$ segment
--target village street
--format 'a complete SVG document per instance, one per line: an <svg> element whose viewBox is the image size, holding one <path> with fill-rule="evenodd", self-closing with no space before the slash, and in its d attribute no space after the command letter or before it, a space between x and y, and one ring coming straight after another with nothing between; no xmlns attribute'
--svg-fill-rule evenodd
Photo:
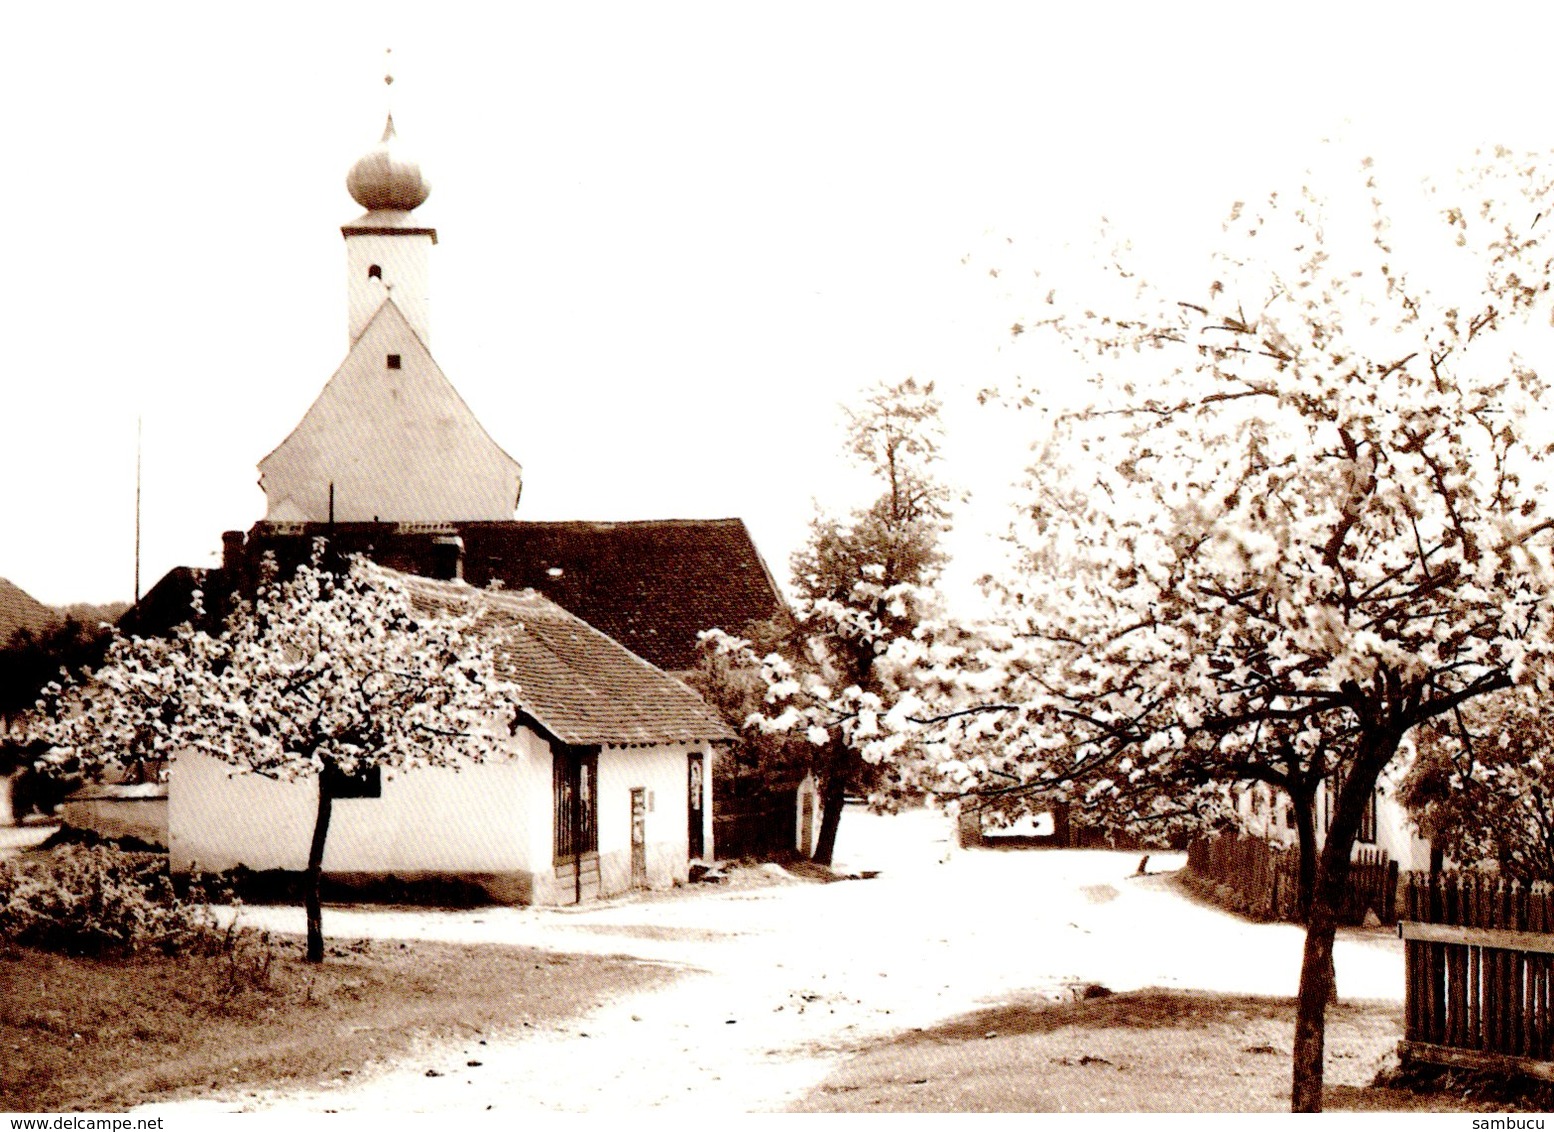
<svg viewBox="0 0 1554 1132"><path fill-rule="evenodd" d="M1181 866L1181 855L1154 855L1147 878L1133 876L1140 854L1093 851L950 851L948 823L928 812L881 818L851 809L842 824L838 866L879 871L877 878L828 884L784 883L604 904L576 911L493 908L455 912L326 908L325 931L331 937L409 938L516 944L568 952L626 954L685 968L664 990L589 1006L578 1019L551 1029L424 1049L397 1065L314 1093L245 1094L187 1102L175 1108L395 1111L611 1110L683 1106L701 1111L742 1112L778 1109L819 1082L838 1061L867 1040L921 1027L1025 992L1070 997L1074 987L1095 982L1118 991L1153 986L1289 996L1296 986L1302 932L1289 925L1253 925L1183 898L1157 871ZM1400 1000L1403 987L1401 945L1374 931L1339 941L1337 963L1342 996ZM242 917L255 926L300 933L300 909L248 908Z"/></svg>

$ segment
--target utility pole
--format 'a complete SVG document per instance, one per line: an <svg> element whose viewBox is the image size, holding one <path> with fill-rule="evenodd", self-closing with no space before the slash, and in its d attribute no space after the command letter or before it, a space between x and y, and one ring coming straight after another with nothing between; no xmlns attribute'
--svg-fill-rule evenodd
<svg viewBox="0 0 1554 1132"><path fill-rule="evenodd" d="M137 414L136 474L135 481L135 533L134 562L134 603L138 605L141 594L140 568L141 564L141 462L142 440L142 418Z"/></svg>

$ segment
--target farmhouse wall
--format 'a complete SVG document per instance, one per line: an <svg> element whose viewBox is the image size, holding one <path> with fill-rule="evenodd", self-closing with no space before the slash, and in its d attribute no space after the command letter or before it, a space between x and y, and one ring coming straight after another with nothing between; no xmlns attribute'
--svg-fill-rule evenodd
<svg viewBox="0 0 1554 1132"><path fill-rule="evenodd" d="M484 762L457 768L429 768L383 773L381 797L336 799L323 863L327 874L357 877L465 877L516 901L529 898L536 842L548 839L548 801L551 791L548 746L533 732L523 729ZM221 872L241 865L256 871L304 869L316 811L316 781L279 782L233 768L200 752L181 752L170 769L169 856L174 872Z"/></svg>
<svg viewBox="0 0 1554 1132"><path fill-rule="evenodd" d="M677 745L645 748L602 748L599 760L599 843L601 886L604 895L625 892L631 888L631 789L640 787L647 792L648 808L645 817L646 862L650 888L665 888L688 879L688 821L687 756L699 748ZM710 807L703 805L704 814L710 813Z"/></svg>

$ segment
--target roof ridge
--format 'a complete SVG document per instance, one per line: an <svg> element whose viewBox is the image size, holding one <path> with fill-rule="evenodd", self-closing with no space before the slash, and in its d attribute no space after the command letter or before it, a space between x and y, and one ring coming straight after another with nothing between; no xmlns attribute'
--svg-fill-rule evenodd
<svg viewBox="0 0 1554 1132"><path fill-rule="evenodd" d="M459 526L500 525L511 525L561 527L691 526L722 525L745 525L744 519L736 515L713 518L679 517L673 518L623 519L548 519L478 520L461 520L455 521Z"/></svg>

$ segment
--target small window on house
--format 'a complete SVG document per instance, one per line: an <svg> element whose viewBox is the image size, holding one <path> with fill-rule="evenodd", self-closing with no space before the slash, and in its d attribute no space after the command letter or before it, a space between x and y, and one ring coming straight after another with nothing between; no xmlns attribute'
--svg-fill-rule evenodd
<svg viewBox="0 0 1554 1132"><path fill-rule="evenodd" d="M381 265L373 264L368 267L367 275L369 279L382 279L382 270Z"/></svg>
<svg viewBox="0 0 1554 1132"><path fill-rule="evenodd" d="M362 798L382 798L381 766L363 767L352 773L346 773L331 765L325 765L324 780L331 797L335 799Z"/></svg>
<svg viewBox="0 0 1554 1132"><path fill-rule="evenodd" d="M386 365L388 369L396 370L401 369L401 355L397 354L388 354L386 358Z"/></svg>

